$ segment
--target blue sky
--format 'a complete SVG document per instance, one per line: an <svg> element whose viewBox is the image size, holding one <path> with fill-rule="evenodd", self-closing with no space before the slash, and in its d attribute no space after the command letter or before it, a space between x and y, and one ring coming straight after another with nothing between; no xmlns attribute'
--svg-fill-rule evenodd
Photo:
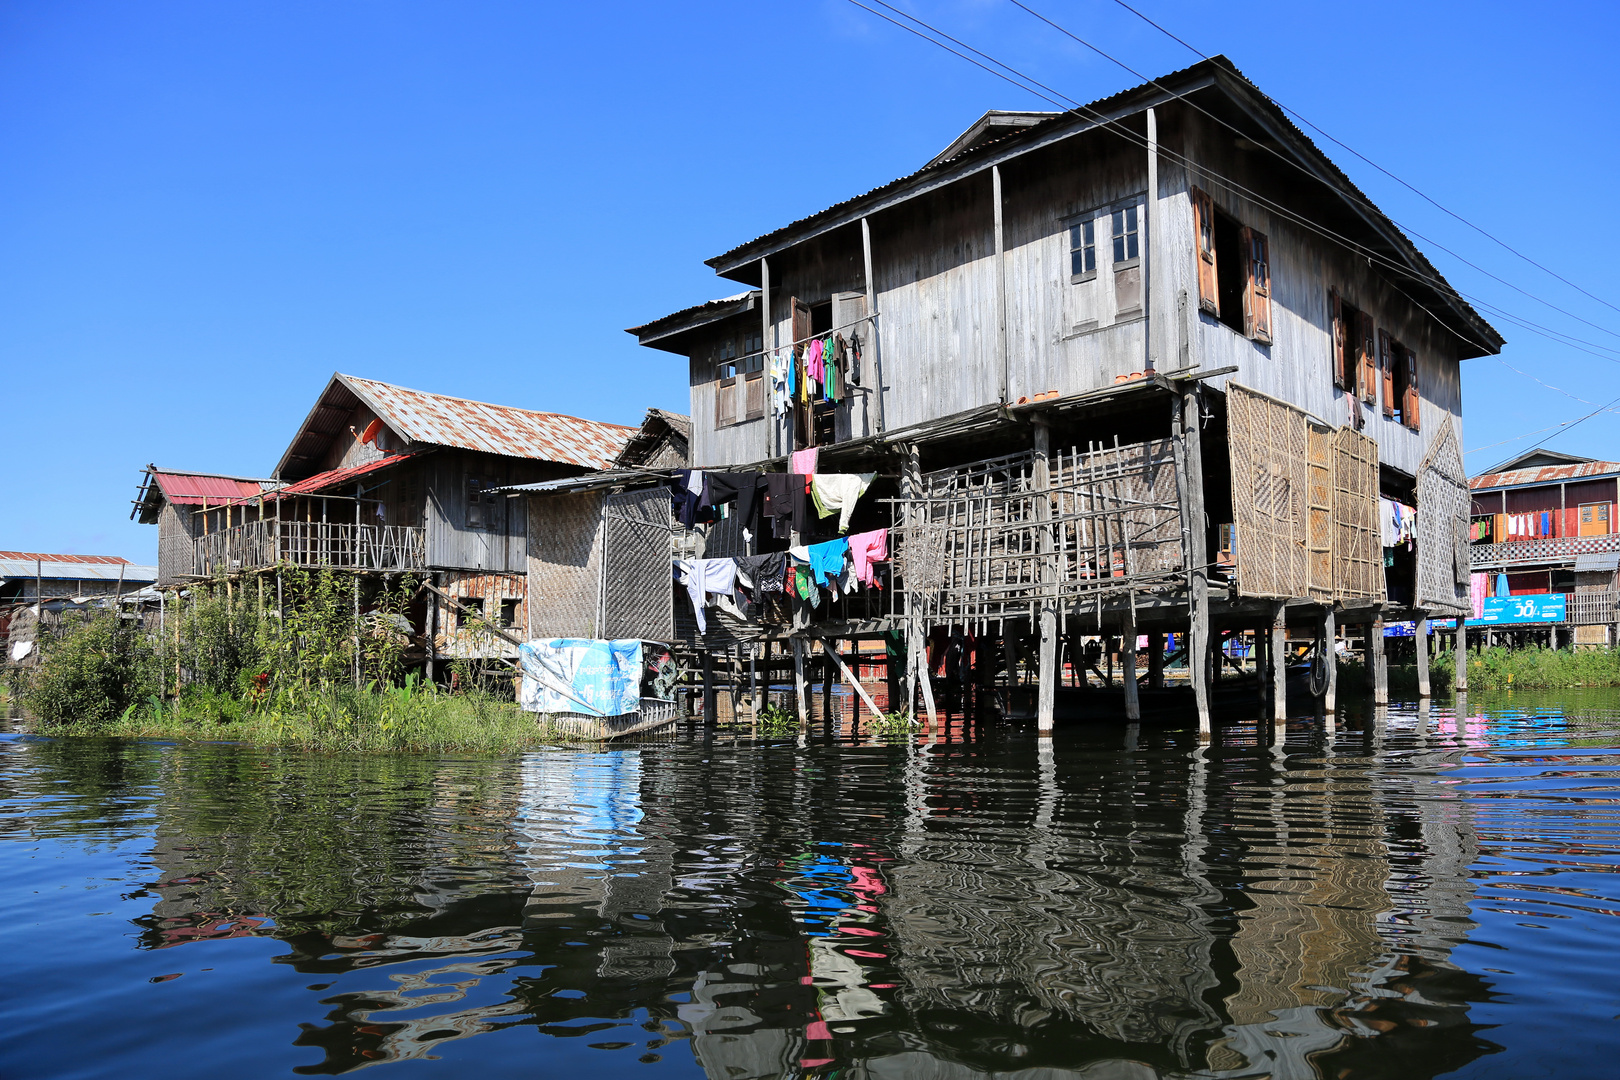
<svg viewBox="0 0 1620 1080"><path fill-rule="evenodd" d="M441 392L634 424L646 407L687 408L681 362L638 347L622 328L734 290L701 261L772 228L916 169L987 108L1042 108L1045 104L841 0L569 4L392 0L253 3L9 0L0 5L0 365L6 416L0 467L0 548L114 554L154 562L155 530L126 520L144 463L266 475L332 370ZM1268 93L1448 207L1617 306L1620 280L1603 258L1620 249L1616 83L1608 75L1620 4L1370 3L1346 6L1255 1L1243 6L1134 0L1136 6L1207 53L1224 52ZM1502 357L1465 364L1466 443L1470 450L1572 419L1620 397L1620 314L1535 269L1341 151L1338 162L1391 216L1435 242L1416 241L1458 288L1530 321L1598 344L1592 356L1492 317L1510 343ZM1003 0L916 0L901 6L1082 101L1138 81ZM1177 69L1197 58L1110 0L1027 0L1033 7L1150 75ZM1550 443L1570 452L1620 458L1620 416L1603 413ZM1551 434L1469 454L1476 471ZM1534 296L1526 296L1438 250L1437 242Z"/></svg>

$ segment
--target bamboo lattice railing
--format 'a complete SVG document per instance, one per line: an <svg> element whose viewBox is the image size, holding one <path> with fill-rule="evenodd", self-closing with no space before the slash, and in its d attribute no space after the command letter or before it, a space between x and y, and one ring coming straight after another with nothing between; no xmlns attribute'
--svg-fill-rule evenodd
<svg viewBox="0 0 1620 1080"><path fill-rule="evenodd" d="M193 549L193 571L196 576L210 576L219 571L229 572L270 567L283 563L312 568L401 571L426 568L425 529L419 527L269 520L243 524L196 539Z"/></svg>

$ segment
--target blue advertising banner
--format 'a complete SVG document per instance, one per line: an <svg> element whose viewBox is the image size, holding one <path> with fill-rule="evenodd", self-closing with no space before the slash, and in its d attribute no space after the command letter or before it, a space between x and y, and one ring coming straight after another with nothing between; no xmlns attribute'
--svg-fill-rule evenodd
<svg viewBox="0 0 1620 1080"><path fill-rule="evenodd" d="M570 712L605 717L625 715L639 711L642 656L641 640L550 639L525 642L519 647L522 676L518 700L524 710L543 713Z"/></svg>
<svg viewBox="0 0 1620 1080"><path fill-rule="evenodd" d="M1468 626L1562 622L1567 620L1567 595L1560 593L1550 593L1504 597L1488 597L1484 599L1481 617L1467 619Z"/></svg>

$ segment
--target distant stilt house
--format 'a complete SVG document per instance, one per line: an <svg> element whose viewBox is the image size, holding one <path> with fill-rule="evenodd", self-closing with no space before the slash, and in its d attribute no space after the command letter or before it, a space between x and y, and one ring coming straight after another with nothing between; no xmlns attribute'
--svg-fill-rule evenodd
<svg viewBox="0 0 1620 1080"><path fill-rule="evenodd" d="M795 585L735 617L719 606L686 634L706 668L706 695L754 696L789 650L798 712L812 712L809 660L825 661L822 711L874 648L887 653L889 702L934 714L937 688L965 715L994 699L1004 714L1029 713L1045 731L1068 704L1107 699L1135 719L1147 694L1166 701L1167 633L1191 675L1178 689L1207 732L1213 703L1231 688L1222 643L1252 633L1264 652L1262 687L1282 717L1289 641L1332 643L1346 623L1363 627L1375 700L1385 700L1384 620L1464 614L1469 604L1469 494L1461 457L1461 362L1498 352L1503 341L1376 206L1258 89L1220 56L1067 113L988 113L920 170L732 248L708 264L747 290L632 328L640 343L682 357L692 393L691 467L725 476L710 493L718 519L693 531L705 559L752 558L860 535L868 557L881 531L888 551L869 588L856 588ZM850 514L738 521L740 475L789 472ZM1380 500L1416 509L1415 530L1393 560L1381 535ZM723 567L699 567L698 601L730 579ZM1333 664L1316 664L1312 691L1333 706ZM600 577L598 610L616 610L612 571ZM1135 671L1138 638L1146 636L1146 672ZM647 609L648 626L668 623L661 604ZM678 591L676 619L695 612Z"/></svg>
<svg viewBox="0 0 1620 1080"><path fill-rule="evenodd" d="M106 604L114 600L149 596L158 575L157 567L132 564L120 557L12 551L0 551L0 646L4 647L0 668L8 663L29 665L38 662L36 643L41 618L46 621L66 610Z"/></svg>
<svg viewBox="0 0 1620 1080"><path fill-rule="evenodd" d="M353 573L373 581L391 581L408 572L427 584L411 614L421 647L411 658L435 667L453 658L516 657L516 641L527 621L527 520L498 489L599 470L610 466L636 429L557 414L484 403L338 374L333 376L266 481L148 467L135 510L141 521L159 524L159 584L166 587L219 575L258 575L286 566Z"/></svg>
<svg viewBox="0 0 1620 1080"><path fill-rule="evenodd" d="M1538 448L1512 458L1471 479L1470 551L1481 618L1476 634L1548 641L1552 644L1614 645L1620 595L1616 585L1620 564L1620 532L1614 527L1620 508L1620 464Z"/></svg>

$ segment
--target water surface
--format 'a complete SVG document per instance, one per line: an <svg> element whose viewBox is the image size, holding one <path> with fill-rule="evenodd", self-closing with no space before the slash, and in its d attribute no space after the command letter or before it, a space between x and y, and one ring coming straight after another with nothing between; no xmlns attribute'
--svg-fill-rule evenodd
<svg viewBox="0 0 1620 1080"><path fill-rule="evenodd" d="M1011 732L911 745L664 743L617 749L542 749L515 759L339 757L211 744L0 738L0 950L5 1002L0 1077L332 1075L375 1066L409 1077L597 1076L1034 1078L1611 1076L1620 1053L1620 788L1620 694L1511 697L1313 724L1231 730L1207 748L1180 732L1091 728L1043 741Z"/></svg>

